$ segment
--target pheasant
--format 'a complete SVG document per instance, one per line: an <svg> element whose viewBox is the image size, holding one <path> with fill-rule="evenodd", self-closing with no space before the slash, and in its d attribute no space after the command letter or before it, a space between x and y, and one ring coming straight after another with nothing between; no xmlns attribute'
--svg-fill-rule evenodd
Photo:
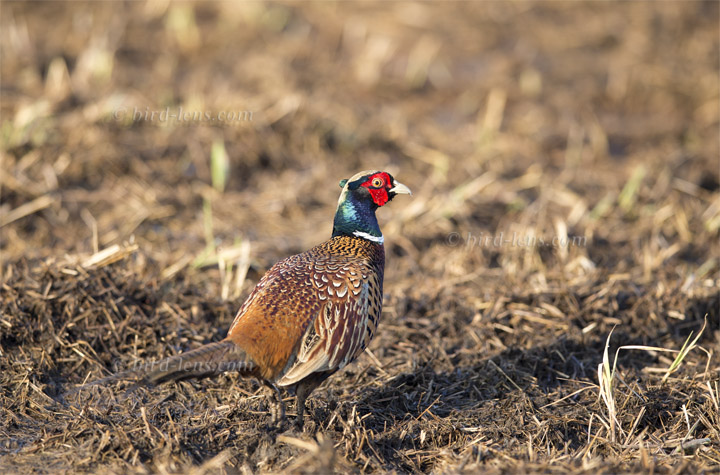
<svg viewBox="0 0 720 475"><path fill-rule="evenodd" d="M271 406L271 421L275 424L285 419L285 409L278 387L294 388L297 399L297 427L302 428L306 398L328 377L353 361L367 346L375 334L382 309L384 262L384 239L374 212L399 194L412 194L409 188L395 180L389 173L380 171L363 171L339 183L342 188L335 216L332 238L302 253L288 257L275 264L262 278L237 313L225 339L154 363L91 383L95 384L118 379L133 379L142 384L152 386L167 382L217 375L227 371L234 371L245 377L255 377L271 390L274 402Z"/></svg>

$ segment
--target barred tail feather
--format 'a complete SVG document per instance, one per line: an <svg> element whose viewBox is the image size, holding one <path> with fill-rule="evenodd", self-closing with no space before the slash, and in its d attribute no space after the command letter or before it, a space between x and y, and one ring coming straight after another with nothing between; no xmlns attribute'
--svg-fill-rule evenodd
<svg viewBox="0 0 720 475"><path fill-rule="evenodd" d="M255 363L234 343L228 340L224 340L219 342L208 344L194 350L170 357L159 362L152 363L150 367L141 372L142 376L141 382L150 385L157 385L166 382L200 378L217 375L229 371L244 373L249 373L256 367Z"/></svg>
<svg viewBox="0 0 720 475"><path fill-rule="evenodd" d="M68 392L73 393L78 390L119 380L133 380L137 383L153 386L172 381L180 381L218 375L224 372L238 372L242 374L249 374L256 368L256 364L234 342L227 340L208 344L196 349L158 361L143 363L137 363L129 370L79 386Z"/></svg>

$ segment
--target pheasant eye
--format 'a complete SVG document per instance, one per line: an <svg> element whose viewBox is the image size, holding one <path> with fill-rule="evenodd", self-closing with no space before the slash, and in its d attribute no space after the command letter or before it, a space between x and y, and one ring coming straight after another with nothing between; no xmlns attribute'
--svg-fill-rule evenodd
<svg viewBox="0 0 720 475"><path fill-rule="evenodd" d="M383 180L380 178L374 178L372 181L372 186L376 188L379 188L383 186Z"/></svg>

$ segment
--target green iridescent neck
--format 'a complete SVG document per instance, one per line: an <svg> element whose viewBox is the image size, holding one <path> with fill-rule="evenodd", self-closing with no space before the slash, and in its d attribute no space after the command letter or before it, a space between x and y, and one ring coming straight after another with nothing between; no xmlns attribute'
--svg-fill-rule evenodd
<svg viewBox="0 0 720 475"><path fill-rule="evenodd" d="M361 237L375 242L382 243L383 238L375 213L377 206L373 203L368 202L355 199L352 193L347 193L344 200L339 203L334 220L333 237L344 235Z"/></svg>

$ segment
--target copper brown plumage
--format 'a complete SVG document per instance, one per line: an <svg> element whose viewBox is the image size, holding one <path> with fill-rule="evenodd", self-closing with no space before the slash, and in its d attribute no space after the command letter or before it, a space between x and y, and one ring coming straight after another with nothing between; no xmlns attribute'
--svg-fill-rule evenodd
<svg viewBox="0 0 720 475"><path fill-rule="evenodd" d="M385 262L384 241L375 217L375 210L400 193L410 194L410 190L385 172L364 171L343 182L331 239L304 252L287 258L277 263L264 275L238 312L225 339L167 359L138 370L133 370L102 380L128 378L150 385L213 375L233 370L244 376L256 377L272 390L275 400L271 418L276 422L284 416L284 405L278 394L277 386L295 389L297 397L297 424L302 426L306 397L328 377L354 360L369 344L377 328L382 308L384 266Z"/></svg>

